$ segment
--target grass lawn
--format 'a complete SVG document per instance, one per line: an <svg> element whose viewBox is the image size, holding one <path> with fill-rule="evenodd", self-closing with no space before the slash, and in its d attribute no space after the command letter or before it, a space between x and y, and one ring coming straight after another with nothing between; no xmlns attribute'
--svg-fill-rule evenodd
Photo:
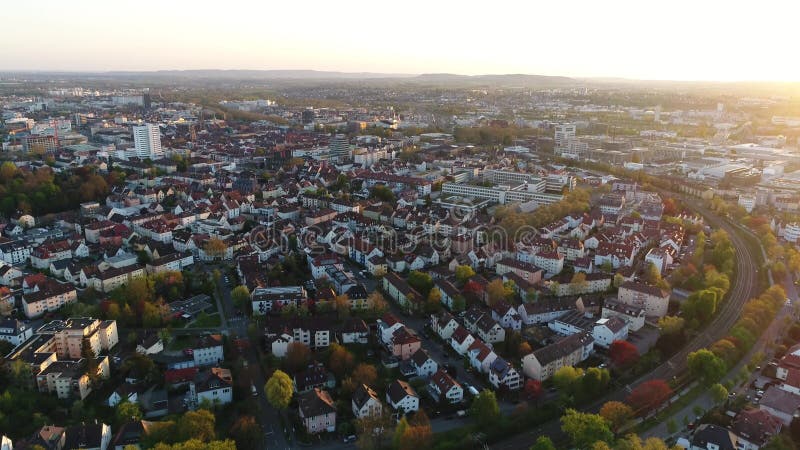
<svg viewBox="0 0 800 450"><path fill-rule="evenodd" d="M209 315L204 313L200 313L194 321L187 325L187 328L210 328L217 327L221 326L221 319L220 314L216 313Z"/></svg>

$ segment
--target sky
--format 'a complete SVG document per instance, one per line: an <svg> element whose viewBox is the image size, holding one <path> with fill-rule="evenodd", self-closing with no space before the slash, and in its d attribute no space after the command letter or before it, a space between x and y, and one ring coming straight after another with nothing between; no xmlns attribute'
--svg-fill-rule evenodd
<svg viewBox="0 0 800 450"><path fill-rule="evenodd" d="M141 71L175 69L308 69L350 72L495 74L518 73L580 77L619 77L635 79L747 81L800 81L800 56L794 51L800 17L800 0L680 0L662 1L640 0L480 0L405 0L401 1L325 0L286 1L126 0L36 0L28 12L3 19L0 70L115 71Z"/></svg>

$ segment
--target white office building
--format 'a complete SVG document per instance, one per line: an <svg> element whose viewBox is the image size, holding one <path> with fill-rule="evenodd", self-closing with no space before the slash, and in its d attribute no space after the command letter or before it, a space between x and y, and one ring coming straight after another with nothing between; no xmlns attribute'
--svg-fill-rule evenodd
<svg viewBox="0 0 800 450"><path fill-rule="evenodd" d="M554 140L556 149L559 150L563 149L568 141L576 137L576 126L573 124L560 124L555 126Z"/></svg>
<svg viewBox="0 0 800 450"><path fill-rule="evenodd" d="M126 151L126 157L149 158L153 160L163 158L164 154L161 144L160 131L158 125L150 124L146 124L133 127L134 147Z"/></svg>

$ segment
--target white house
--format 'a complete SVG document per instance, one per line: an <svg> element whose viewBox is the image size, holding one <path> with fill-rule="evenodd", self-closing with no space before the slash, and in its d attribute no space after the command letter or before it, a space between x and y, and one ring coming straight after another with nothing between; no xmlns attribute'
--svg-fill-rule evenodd
<svg viewBox="0 0 800 450"><path fill-rule="evenodd" d="M440 369L432 376L427 389L436 402L444 402L452 404L456 404L462 402L464 393L462 386L451 377L444 370Z"/></svg>
<svg viewBox="0 0 800 450"><path fill-rule="evenodd" d="M628 325L629 331L637 331L645 325L645 312L643 308L631 306L610 299L605 301L601 313L601 317L604 318L618 317L624 320Z"/></svg>
<svg viewBox="0 0 800 450"><path fill-rule="evenodd" d="M281 358L285 357L288 349L288 345L292 343L294 340L292 336L286 333L282 333L274 338L274 340L272 340L271 347L272 354L276 357Z"/></svg>
<svg viewBox="0 0 800 450"><path fill-rule="evenodd" d="M522 386L522 379L519 373L511 364L500 357L498 357L490 364L489 375L489 381L496 389L519 390Z"/></svg>
<svg viewBox="0 0 800 450"><path fill-rule="evenodd" d="M16 347L26 341L32 336L33 332L32 328L30 328L24 323L14 318L0 318L0 340L6 341L15 347Z"/></svg>
<svg viewBox="0 0 800 450"><path fill-rule="evenodd" d="M438 315L431 315L431 328L442 340L449 340L454 332L459 326L459 324L451 314L447 312L443 312Z"/></svg>
<svg viewBox="0 0 800 450"><path fill-rule="evenodd" d="M132 403L138 403L138 390L135 385L128 383L123 383L109 395L107 402L108 406L113 407L117 406L120 403L126 401Z"/></svg>
<svg viewBox="0 0 800 450"><path fill-rule="evenodd" d="M382 405L379 398L374 390L364 384L358 386L353 394L351 404L353 413L356 418L361 419L368 417L380 416L382 413Z"/></svg>
<svg viewBox="0 0 800 450"><path fill-rule="evenodd" d="M189 385L189 398L191 403L194 407L205 402L208 402L213 405L223 405L231 403L233 399L233 388L230 370L216 367L209 370L199 371Z"/></svg>
<svg viewBox="0 0 800 450"><path fill-rule="evenodd" d="M401 380L396 380L387 388L386 398L387 404L400 413L401 410L404 414L419 410L419 397L415 390L406 382Z"/></svg>
<svg viewBox="0 0 800 450"><path fill-rule="evenodd" d="M475 337L469 333L468 329L460 325L453 333L450 339L450 344L453 349L460 355L464 355L470 346L475 340Z"/></svg>
<svg viewBox="0 0 800 450"><path fill-rule="evenodd" d="M422 377L429 377L435 373L438 369L438 363L432 358L428 354L424 349L420 348L411 356L411 362L416 372L417 376Z"/></svg>
<svg viewBox="0 0 800 450"><path fill-rule="evenodd" d="M200 338L191 350L192 355L196 366L200 367L205 366L211 366L219 364L224 360L224 351L222 339L222 336L218 334L208 335Z"/></svg>
<svg viewBox="0 0 800 450"><path fill-rule="evenodd" d="M490 347L480 340L476 340L470 347L467 354L471 366L481 373L485 374L489 372L491 365L498 356L496 354Z"/></svg>
<svg viewBox="0 0 800 450"><path fill-rule="evenodd" d="M625 341L628 336L628 325L624 320L618 317L614 317L610 318L602 318L596 321L592 331L592 336L595 341L595 345L605 348L609 348L612 342L619 340Z"/></svg>

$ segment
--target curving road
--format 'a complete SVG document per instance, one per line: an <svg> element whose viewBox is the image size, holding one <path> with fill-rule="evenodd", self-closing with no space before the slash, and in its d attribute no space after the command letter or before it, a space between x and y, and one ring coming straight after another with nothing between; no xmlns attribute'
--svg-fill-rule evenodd
<svg viewBox="0 0 800 450"><path fill-rule="evenodd" d="M712 321L703 332L696 336L681 350L650 372L631 383L625 388L609 394L589 405L582 408L584 411L596 413L605 402L613 400L623 401L633 388L644 382L655 379L669 380L684 373L687 368L686 361L688 354L705 347L726 336L738 319L745 302L758 294L757 277L758 268L749 249L741 235L743 233L727 221L717 216L694 200L683 200L695 210L704 216L707 224L715 228L721 228L727 232L736 251L736 271L731 282L731 287L726 301L722 303L721 308ZM512 450L530 448L535 442L536 438L542 435L550 436L554 441L561 441L565 439L558 420L552 420L532 430L491 445L492 449L505 449Z"/></svg>

